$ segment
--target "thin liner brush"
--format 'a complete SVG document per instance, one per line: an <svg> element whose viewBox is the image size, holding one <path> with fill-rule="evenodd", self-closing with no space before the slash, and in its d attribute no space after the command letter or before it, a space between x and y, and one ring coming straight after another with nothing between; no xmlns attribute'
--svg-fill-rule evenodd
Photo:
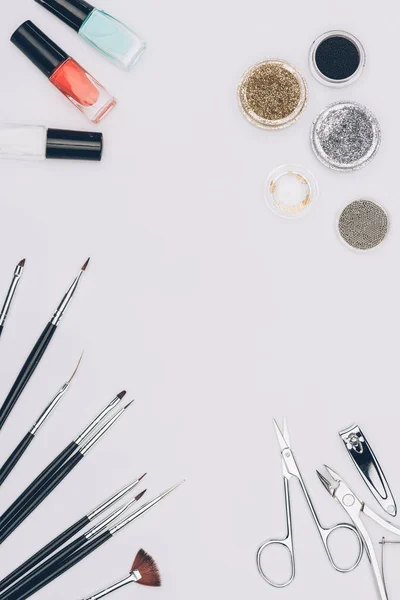
<svg viewBox="0 0 400 600"><path fill-rule="evenodd" d="M96 428L109 413L113 411L120 402L122 398L127 394L125 390L115 396L106 406L76 438L62 450L58 456L50 463L20 495L13 503L3 514L0 518L0 533L10 520L14 519L17 514L21 509L23 505L30 502L31 497L33 497L44 484L47 478L53 476L64 462L72 456L80 449L81 445L85 440Z"/></svg>
<svg viewBox="0 0 400 600"><path fill-rule="evenodd" d="M4 402L0 409L0 430L3 426L17 402L24 389L40 362L58 326L61 319L77 288L80 280L88 265L90 259L86 260L79 273L66 293L51 319L43 331L24 364Z"/></svg>
<svg viewBox="0 0 400 600"><path fill-rule="evenodd" d="M161 587L161 579L159 570L153 558L142 549L137 554L130 570L129 575L113 585L108 587L86 599L87 600L99 600L113 592L120 589L133 582L142 585L150 587Z"/></svg>
<svg viewBox="0 0 400 600"><path fill-rule="evenodd" d="M133 513L105 531L97 535L78 550L66 557L58 553L52 557L37 569L19 582L4 594L0 594L0 600L24 600L41 589L77 564L114 536L118 532L144 514L183 483L182 481L143 505Z"/></svg>
<svg viewBox="0 0 400 600"><path fill-rule="evenodd" d="M72 375L68 381L64 383L52 400L28 432L22 439L0 469L0 485L2 485L8 476L17 464L33 440L40 429L52 413L68 390L73 379L79 367L82 357L82 355Z"/></svg>
<svg viewBox="0 0 400 600"><path fill-rule="evenodd" d="M132 403L131 402L121 409L103 425L100 428L87 442L84 442L77 452L64 463L52 477L48 477L43 485L29 502L23 505L21 510L12 521L8 521L7 525L1 528L0 537L0 543L3 543L17 528L69 474L87 454L91 449L117 421L124 413Z"/></svg>
<svg viewBox="0 0 400 600"><path fill-rule="evenodd" d="M25 263L25 259L22 259L18 264L15 269L13 274L13 278L5 299L3 306L0 312L0 336L2 334L7 316L11 306L14 296L22 275L24 269Z"/></svg>
<svg viewBox="0 0 400 600"><path fill-rule="evenodd" d="M85 527L120 500L135 487L138 485L141 480L145 477L146 473L139 478L128 484L113 495L86 515L80 519L41 549L12 572L0 581L0 593L10 586L27 573L38 565L71 539Z"/></svg>

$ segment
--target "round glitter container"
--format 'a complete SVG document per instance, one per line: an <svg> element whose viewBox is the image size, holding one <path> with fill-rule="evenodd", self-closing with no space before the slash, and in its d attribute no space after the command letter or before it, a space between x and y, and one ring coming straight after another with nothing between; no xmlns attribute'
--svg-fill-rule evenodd
<svg viewBox="0 0 400 600"><path fill-rule="evenodd" d="M349 33L342 31L337 30L327 32L318 37L312 44L309 55L309 61L310 69L314 77L320 82L327 86L342 87L349 85L359 78L365 66L365 51L361 43L356 37Z"/></svg>
<svg viewBox="0 0 400 600"><path fill-rule="evenodd" d="M342 171L353 171L364 167L372 160L379 148L381 139L381 133L379 124L375 116L365 107L355 102L336 102L324 109L314 120L311 130L311 145L316 156L324 165L332 169Z"/></svg>
<svg viewBox="0 0 400 600"><path fill-rule="evenodd" d="M304 77L295 67L284 61L277 59L268 59L252 67L244 74L238 89L238 97L240 106L245 117L252 123L267 130L280 129L293 124L301 115L307 103L308 97L307 84Z"/></svg>
<svg viewBox="0 0 400 600"><path fill-rule="evenodd" d="M312 174L301 166L297 165L282 165L271 172L266 183L264 195L268 207L278 216L289 219L298 219L308 214L318 197L318 186L316 181Z"/></svg>
<svg viewBox="0 0 400 600"><path fill-rule="evenodd" d="M347 245L356 250L370 250L382 243L388 233L389 225L387 213L381 206L374 202L365 199L361 199L352 202L343 209L339 217L338 224L339 233L342 239Z"/></svg>

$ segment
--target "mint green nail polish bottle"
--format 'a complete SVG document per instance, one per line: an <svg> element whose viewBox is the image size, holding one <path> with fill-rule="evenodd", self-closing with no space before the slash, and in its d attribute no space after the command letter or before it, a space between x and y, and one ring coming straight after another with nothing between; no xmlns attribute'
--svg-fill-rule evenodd
<svg viewBox="0 0 400 600"><path fill-rule="evenodd" d="M145 49L145 44L143 40L122 22L103 11L96 8L84 0L34 0L39 4L54 14L72 28L91 45L120 68L128 70L134 65Z"/></svg>

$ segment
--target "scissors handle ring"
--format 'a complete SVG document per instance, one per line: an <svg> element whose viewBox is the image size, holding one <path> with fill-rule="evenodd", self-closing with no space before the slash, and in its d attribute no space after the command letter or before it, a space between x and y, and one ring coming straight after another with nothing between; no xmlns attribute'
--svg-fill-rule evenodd
<svg viewBox="0 0 400 600"><path fill-rule="evenodd" d="M359 532L356 527L349 523L338 523L338 524L329 529L325 529L324 539L324 543L327 554L330 561L335 570L341 573L346 573L351 572L357 568L363 556L364 546L362 538ZM356 536L359 546L359 552L357 556L356 561L350 566L346 568L341 567L336 564L334 560L331 552L329 547L328 540L331 534L336 531L341 529L346 529L352 531Z"/></svg>
<svg viewBox="0 0 400 600"><path fill-rule="evenodd" d="M257 567L260 574L267 583L272 586L276 588L282 588L286 587L291 584L294 579L295 575L295 562L293 548L291 538L287 537L287 538L280 540L271 540L267 541L260 546L257 552L256 561L257 559ZM261 557L266 548L274 545L278 545L282 546L288 550L290 558L291 566L291 571L290 576L288 580L282 583L277 582L268 578L263 569L261 563Z"/></svg>

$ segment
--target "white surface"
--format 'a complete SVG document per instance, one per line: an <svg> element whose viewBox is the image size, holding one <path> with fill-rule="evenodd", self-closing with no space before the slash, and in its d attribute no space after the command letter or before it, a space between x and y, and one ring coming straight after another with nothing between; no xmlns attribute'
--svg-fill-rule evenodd
<svg viewBox="0 0 400 600"><path fill-rule="evenodd" d="M163 590L126 589L119 596L171 600L298 598L332 599L356 591L366 600L377 598L366 559L353 575L337 575L329 565L298 492L293 498L297 570L295 584L281 592L268 587L255 572L255 550L263 539L285 533L279 454L271 423L272 415L288 414L293 446L323 522L328 525L346 517L318 482L313 470L325 462L340 470L372 506L376 507L345 454L336 432L356 419L368 434L399 500L400 484L396 446L399 384L398 370L399 244L397 80L394 41L398 36L395 14L359 0L326 4L313 0L283 5L259 0L206 2L104 0L97 6L121 17L146 39L149 49L130 75L115 69L70 30L30 0L9 2L0 22L2 81L1 115L4 120L76 128L91 126L8 41L9 34L24 20L31 17L119 98L119 105L102 124L106 146L102 164L45 161L41 163L1 162L2 220L0 291L4 295L15 264L25 255L27 268L0 344L1 396L5 397L21 365L64 290L88 254L93 260L79 291L41 365L1 434L1 458L5 457L71 371L83 347L86 353L78 378L57 413L1 490L1 510L8 504L109 398L125 386L137 401L126 417L0 549L2 575L122 484L147 470L149 498L185 476L188 482L170 498L67 575L39 593L41 599L79 599L124 573L141 545L158 560L164 579ZM353 174L332 173L313 158L308 141L310 121L326 104L342 98L363 102L379 117L383 133L382 149L368 168ZM280 132L260 131L245 121L236 104L236 84L249 65L268 57L283 57L304 71L310 86L310 104L297 125ZM308 50L315 36L330 28L342 28L357 34L367 50L367 67L360 81L346 90L333 90L316 83L308 73ZM301 163L318 178L321 199L306 219L291 224L274 217L264 204L260 187L272 168L283 163ZM378 250L364 255L352 252L339 242L334 223L343 205L365 195L385 205L393 221L390 236ZM393 566L388 578L394 598L400 575ZM397 561L400 549L388 549ZM377 542L382 531L373 530Z"/></svg>

